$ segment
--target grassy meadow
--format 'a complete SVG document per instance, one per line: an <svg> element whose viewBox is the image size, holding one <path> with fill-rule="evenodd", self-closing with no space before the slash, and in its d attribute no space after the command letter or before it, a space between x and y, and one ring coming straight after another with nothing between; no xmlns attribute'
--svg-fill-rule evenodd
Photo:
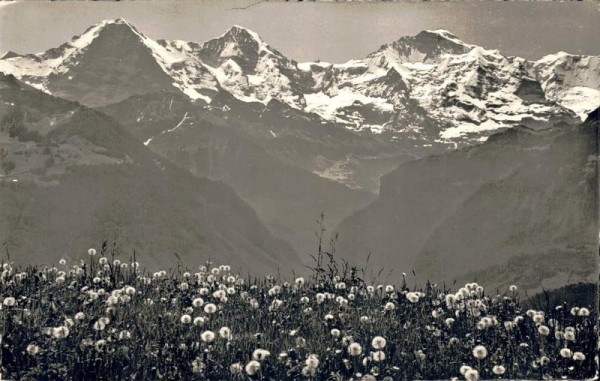
<svg viewBox="0 0 600 381"><path fill-rule="evenodd" d="M72 264L64 260L52 267L18 267L9 262L3 263L0 279L0 321L2 332L1 370L3 378L25 380L380 380L433 379L583 379L593 377L596 371L597 328L592 306L551 305L542 310L524 309L517 284L492 295L475 282L451 290L430 283L422 289L413 289L407 284L366 284L355 269L337 266L332 259L319 257L311 277L286 279L271 277L243 279L226 265L218 266L209 263L196 269L179 268L151 273L143 271L134 258L124 261L90 248L87 260Z"/></svg>

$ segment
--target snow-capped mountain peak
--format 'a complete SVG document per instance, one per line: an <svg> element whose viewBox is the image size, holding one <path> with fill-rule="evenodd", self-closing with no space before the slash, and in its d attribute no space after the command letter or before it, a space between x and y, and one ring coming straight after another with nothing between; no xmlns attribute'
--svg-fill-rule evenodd
<svg viewBox="0 0 600 381"><path fill-rule="evenodd" d="M369 56L371 59L384 56L387 61L392 56L395 61L402 63L407 62L416 63L414 62L429 63L435 60L444 54L465 54L475 47L465 43L449 31L441 29L436 30L426 30L421 32L414 36L405 36L390 44L383 45L380 49ZM395 63L391 62L392 66Z"/></svg>
<svg viewBox="0 0 600 381"><path fill-rule="evenodd" d="M286 61L285 57L265 43L258 34L250 30L235 24L219 37L210 40L204 43L198 53L203 62L213 67L218 67L222 65L230 59L234 60L245 72L254 72L261 56L270 55L272 59L281 60Z"/></svg>
<svg viewBox="0 0 600 381"><path fill-rule="evenodd" d="M438 135L441 141L483 139L492 131L530 120L547 123L556 115L566 115L566 108L582 116L600 105L600 57L575 56L562 52L547 56L534 63L521 58L504 56L501 52L466 43L449 31L441 29L423 31L413 36L406 36L385 45L365 58L337 64L310 62L298 64L267 44L257 33L236 24L218 37L202 43L150 39L123 18L101 21L61 46L39 54L22 56L10 54L0 59L0 70L44 91L93 106L118 101L135 94L177 89L192 99L210 103L215 94L224 91L245 102L256 102L268 105L273 99L300 111L315 113L324 119L360 131L403 133L407 131L419 131L426 118L444 126Z"/></svg>

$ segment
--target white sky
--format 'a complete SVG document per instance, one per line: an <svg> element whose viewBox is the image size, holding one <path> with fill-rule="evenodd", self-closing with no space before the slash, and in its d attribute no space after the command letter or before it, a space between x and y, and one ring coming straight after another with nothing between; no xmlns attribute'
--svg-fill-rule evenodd
<svg viewBox="0 0 600 381"><path fill-rule="evenodd" d="M357 3L264 2L242 10L233 8L246 6L254 2L246 0L186 0L174 2L168 1L93 2L88 1L0 3L0 51L12 50L21 53L34 53L58 46L102 19L124 17L149 37L202 42L220 35L233 24L241 25L255 31L268 43L290 58L302 61L319 59L330 62L344 62L353 58L362 58L382 45L405 35L413 35L424 29L448 29L466 42L501 50L504 54L535 58L562 50L572 53L600 55L600 8L596 2L520 2L472 1L467 2Z"/></svg>

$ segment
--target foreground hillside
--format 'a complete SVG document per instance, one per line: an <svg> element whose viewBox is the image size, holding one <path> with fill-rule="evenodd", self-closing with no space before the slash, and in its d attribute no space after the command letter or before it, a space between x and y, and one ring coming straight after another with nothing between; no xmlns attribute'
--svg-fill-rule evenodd
<svg viewBox="0 0 600 381"><path fill-rule="evenodd" d="M62 260L58 266L47 268L18 268L4 262L0 282L3 336L2 358L3 376L26 380L41 379L60 380L81 379L318 380L490 379L585 379L595 375L594 356L597 341L591 306L548 305L546 310L523 310L516 285L491 295L474 282L452 291L429 284L422 290L410 290L405 283L397 285L367 285L354 273L318 270L312 279L297 278L290 283L269 277L249 281L239 277L229 266L201 266L197 272L181 268L170 272L142 273L137 262L121 261L89 249L89 259L73 265Z"/></svg>
<svg viewBox="0 0 600 381"><path fill-rule="evenodd" d="M89 242L118 242L116 250L130 253L136 250L147 255L146 265L153 268L167 266L175 260L174 252L190 264L198 265L214 254L242 269L259 273L301 263L294 250L285 243L274 238L249 205L242 201L232 189L223 183L196 177L161 158L135 139L114 119L97 111L49 95L20 83L13 76L0 76L0 161L4 170L0 181L0 203L3 207L0 222L0 237L6 248L19 263L51 263L63 255L77 259Z"/></svg>

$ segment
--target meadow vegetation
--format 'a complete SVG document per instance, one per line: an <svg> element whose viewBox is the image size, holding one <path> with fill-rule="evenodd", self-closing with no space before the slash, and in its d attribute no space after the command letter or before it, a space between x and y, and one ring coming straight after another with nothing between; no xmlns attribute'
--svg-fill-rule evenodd
<svg viewBox="0 0 600 381"><path fill-rule="evenodd" d="M405 281L398 284L365 283L356 269L338 265L332 255L318 254L312 276L284 279L269 276L244 280L227 265L215 266L209 263L197 269L186 269L181 265L169 271L144 272L134 258L125 261L117 259L104 248L100 252L90 248L87 260L75 263L64 260L52 267L18 267L9 262L3 263L0 278L0 320L2 332L1 366L3 378L27 380L157 380L382 380L431 379L581 379L593 377L596 371L596 324L592 306L569 307L563 304L549 306L544 310L525 309L520 301L518 286L513 286L499 294L488 294L481 285L474 283L452 290L429 283L421 289L410 288Z"/></svg>

